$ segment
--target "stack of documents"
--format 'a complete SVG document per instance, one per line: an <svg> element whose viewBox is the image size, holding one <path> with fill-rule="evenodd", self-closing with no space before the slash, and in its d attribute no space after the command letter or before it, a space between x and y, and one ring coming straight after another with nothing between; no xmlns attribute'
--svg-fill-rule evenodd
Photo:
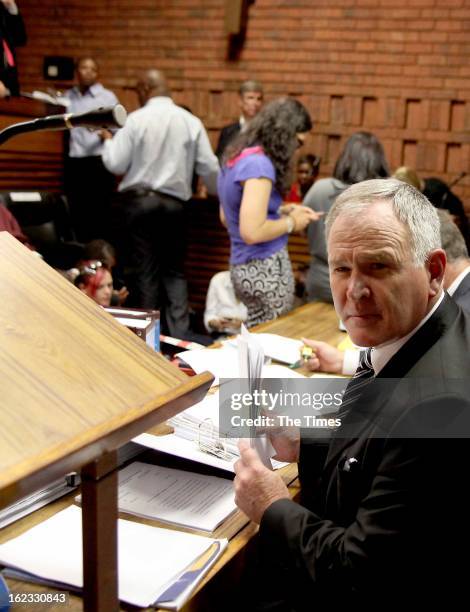
<svg viewBox="0 0 470 612"><path fill-rule="evenodd" d="M227 378L237 378L239 371L238 340L231 340L226 342L222 348L214 349L205 349L184 351L178 354L178 357L184 361L198 374L208 370L214 375L215 379L211 386L218 386L220 379ZM290 347L290 351L286 354L281 347L278 352L271 350L272 358L287 364L294 364L299 360L301 343L300 341L292 340L278 336L281 340L286 340ZM304 376L282 365L273 365L265 363L262 367L261 374L261 378L287 378L304 377ZM262 334L256 334L256 338L264 335ZM289 343L295 343L295 350L292 350L293 344ZM263 334L266 336L273 336L269 334ZM283 358L279 359L281 352ZM265 356L270 356L266 352Z"/></svg>
<svg viewBox="0 0 470 612"><path fill-rule="evenodd" d="M265 356L276 361L290 365L294 364L300 359L300 351L303 345L302 341L274 334L264 333L253 334L258 344L263 350ZM240 335L236 338L225 341L224 346L233 346L239 341Z"/></svg>
<svg viewBox="0 0 470 612"><path fill-rule="evenodd" d="M127 603L141 607L155 606L171 609L180 609L196 586L221 554L227 545L227 540L218 540L181 532L158 528L119 519L118 531L119 598ZM81 511L78 507L70 506L37 526L0 546L0 563L17 571L4 571L7 575L64 589L81 589L83 585L82 562L82 524Z"/></svg>
<svg viewBox="0 0 470 612"><path fill-rule="evenodd" d="M210 532L214 531L236 508L232 481L218 477L205 475L138 462L134 462L119 472L118 507L120 511L143 517Z"/></svg>
<svg viewBox="0 0 470 612"><path fill-rule="evenodd" d="M265 353L263 348L258 340L258 336L250 333L242 323L241 328L241 332L237 339L239 358L239 375L241 384L246 380L246 386L239 391L252 394L252 392L261 390L262 374ZM273 467L271 459L276 453L274 449L266 435L256 436L256 427L253 427L251 432L249 441L251 447L255 449L264 465L270 469ZM259 408L253 404L250 408L250 418L255 419L259 413Z"/></svg>
<svg viewBox="0 0 470 612"><path fill-rule="evenodd" d="M5 508L0 511L0 529L46 505L74 490L76 486L72 479L68 479L64 476L52 482L48 486L33 493L17 501L13 504Z"/></svg>

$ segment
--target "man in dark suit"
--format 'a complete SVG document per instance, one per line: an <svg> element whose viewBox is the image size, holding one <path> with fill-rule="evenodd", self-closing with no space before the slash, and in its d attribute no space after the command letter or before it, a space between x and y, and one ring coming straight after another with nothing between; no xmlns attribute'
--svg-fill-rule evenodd
<svg viewBox="0 0 470 612"><path fill-rule="evenodd" d="M452 217L446 210L437 209L440 222L440 229L441 243L446 255L446 266L443 284L445 290L463 310L470 313L470 260L464 238L461 231L454 221ZM359 364L359 351L355 349L349 349L342 351L325 342L303 338L305 344L313 349L314 353L306 365L312 371L349 375L353 373Z"/></svg>
<svg viewBox="0 0 470 612"><path fill-rule="evenodd" d="M280 458L298 461L302 487L302 506L293 502L279 475L265 468L254 450L244 441L240 442L241 457L236 466L235 488L237 505L253 520L260 523L257 572L253 586L256 594L251 610L310 610L321 605L375 607L397 605L457 604L465 593L467 570L459 551L467 551L470 544L470 506L466 490L470 403L469 378L470 320L442 290L446 259L440 246L439 221L435 209L414 187L392 179L360 182L341 193L330 212L326 224L331 284L336 309L354 343L369 348L346 394L350 401L340 409L342 424L334 433L325 453L319 443L305 437L270 436Z"/></svg>
<svg viewBox="0 0 470 612"><path fill-rule="evenodd" d="M15 47L25 45L27 39L23 20L14 0L0 0L0 52L2 55L2 60L0 64L0 99L11 95L15 96L19 95L19 87L15 53Z"/></svg>
<svg viewBox="0 0 470 612"><path fill-rule="evenodd" d="M216 155L221 162L225 150L230 143L259 111L262 107L264 95L263 86L257 81L253 80L249 80L242 83L239 89L239 103L241 114L239 120L222 128L216 150Z"/></svg>
<svg viewBox="0 0 470 612"><path fill-rule="evenodd" d="M438 213L440 221L442 247L446 253L447 263L444 280L444 285L447 291L460 306L465 310L470 312L470 259L463 235L447 211L439 209Z"/></svg>

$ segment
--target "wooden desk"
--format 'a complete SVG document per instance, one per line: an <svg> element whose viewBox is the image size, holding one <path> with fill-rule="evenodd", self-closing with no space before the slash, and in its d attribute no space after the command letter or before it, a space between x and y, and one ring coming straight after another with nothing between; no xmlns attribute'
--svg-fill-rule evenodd
<svg viewBox="0 0 470 612"><path fill-rule="evenodd" d="M237 512L214 533L214 537L227 537L231 541L228 548L209 573L183 608L183 612L199 612L218 609L216 604L224 598L224 585L234 585L242 569L245 557L249 552L249 543L258 530L257 525L248 521L241 512ZM304 336L321 340L337 345L345 336L338 328L338 320L332 305L320 303L309 303L274 321L260 325L254 330L294 337ZM60 501L4 529L0 535L0 542L8 540L45 519L69 503L70 499ZM293 464L282 470L283 479L288 485L293 497L298 494L297 466ZM9 584L13 592L48 592L42 587L8 580ZM81 598L71 596L68 610L75 611L81 610ZM58 608L43 607L44 612ZM142 521L151 525L151 521ZM22 608L13 606L13 610Z"/></svg>

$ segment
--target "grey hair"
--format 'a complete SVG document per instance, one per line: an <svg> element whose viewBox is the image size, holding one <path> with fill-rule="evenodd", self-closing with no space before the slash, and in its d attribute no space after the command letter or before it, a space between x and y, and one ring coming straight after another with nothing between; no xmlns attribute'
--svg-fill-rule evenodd
<svg viewBox="0 0 470 612"><path fill-rule="evenodd" d="M439 218L436 210L426 197L419 191L411 185L395 179L372 179L352 185L340 194L334 203L325 221L327 241L333 223L340 214L356 214L363 211L370 205L379 201L389 201L398 220L403 223L409 232L414 263L418 266L424 265L431 251L441 247L440 228Z"/></svg>
<svg viewBox="0 0 470 612"><path fill-rule="evenodd" d="M446 253L447 259L450 263L461 259L468 259L469 255L463 235L453 220L450 214L445 210L439 209L437 211L440 221L440 230L442 246Z"/></svg>

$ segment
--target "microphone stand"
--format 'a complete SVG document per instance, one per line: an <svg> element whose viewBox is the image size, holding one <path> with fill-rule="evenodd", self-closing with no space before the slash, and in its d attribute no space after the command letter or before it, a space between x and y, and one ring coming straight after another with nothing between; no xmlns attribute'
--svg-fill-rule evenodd
<svg viewBox="0 0 470 612"><path fill-rule="evenodd" d="M11 125L0 131L0 145L11 138L20 134L43 130L55 131L71 129L74 127L87 127L93 129L98 129L112 127L123 127L127 114L125 109L122 105L118 104L113 107L102 109L97 109L78 115L70 113L49 116L38 118L32 120Z"/></svg>

